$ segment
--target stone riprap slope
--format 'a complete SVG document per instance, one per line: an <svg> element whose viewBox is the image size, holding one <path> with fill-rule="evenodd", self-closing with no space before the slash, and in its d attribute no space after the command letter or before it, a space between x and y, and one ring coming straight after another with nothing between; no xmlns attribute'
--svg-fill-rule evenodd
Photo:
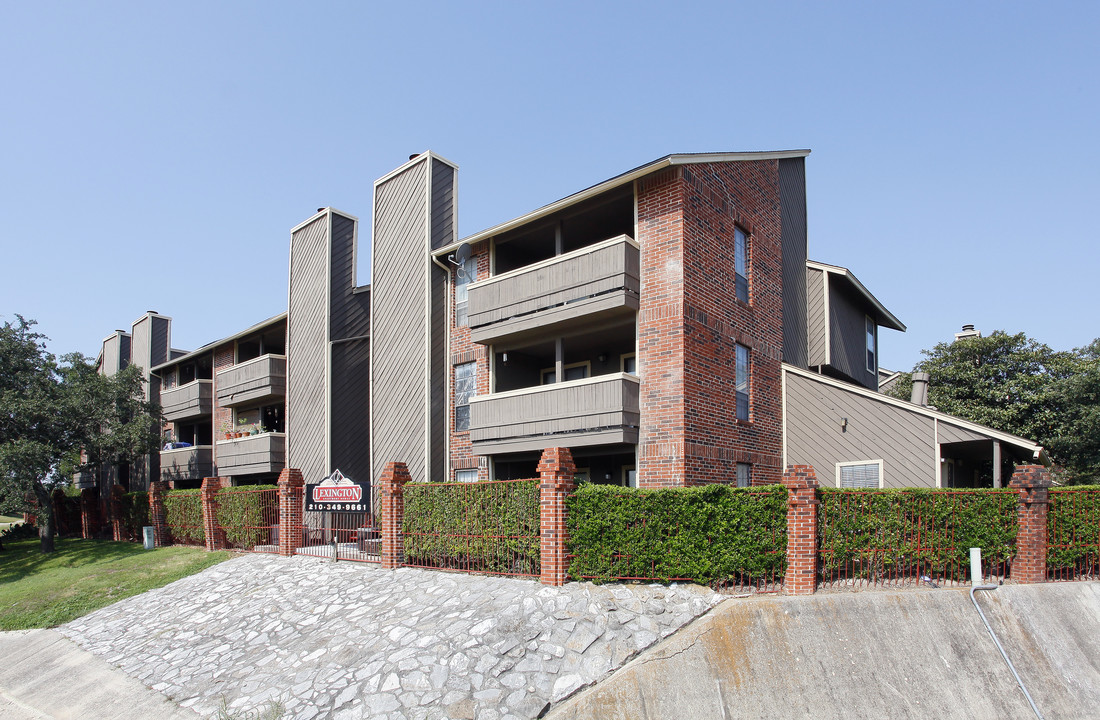
<svg viewBox="0 0 1100 720"><path fill-rule="evenodd" d="M569 584L561 588L544 587L535 581L412 569L384 570L376 566L303 557L285 558L256 554L241 556L160 589L114 604L58 629L81 646L182 705L209 717L225 702L232 710L255 711L276 700L286 706L285 718L529 718L602 677L717 604L722 596L699 586Z"/></svg>

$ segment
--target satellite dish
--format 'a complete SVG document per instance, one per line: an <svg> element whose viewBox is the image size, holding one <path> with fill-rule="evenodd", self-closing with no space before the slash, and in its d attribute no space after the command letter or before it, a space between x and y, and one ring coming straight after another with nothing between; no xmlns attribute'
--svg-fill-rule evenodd
<svg viewBox="0 0 1100 720"><path fill-rule="evenodd" d="M449 261L451 261L451 265L458 267L462 267L463 263L470 259L470 243L462 243L453 255L448 256Z"/></svg>

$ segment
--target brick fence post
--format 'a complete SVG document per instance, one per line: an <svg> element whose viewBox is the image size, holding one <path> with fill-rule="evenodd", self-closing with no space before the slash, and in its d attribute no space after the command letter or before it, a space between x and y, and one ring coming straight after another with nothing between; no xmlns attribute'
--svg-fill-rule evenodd
<svg viewBox="0 0 1100 720"><path fill-rule="evenodd" d="M208 477L203 480L201 488L201 500L206 551L223 550L226 546L224 529L220 527L217 518L217 509L218 505L217 494L223 487L223 479L219 477Z"/></svg>
<svg viewBox="0 0 1100 720"><path fill-rule="evenodd" d="M788 491L787 526L787 567L785 579L785 593L791 595L813 594L816 588L818 508L820 504L817 495L818 485L814 468L808 465L791 465L785 470L782 482Z"/></svg>
<svg viewBox="0 0 1100 720"><path fill-rule="evenodd" d="M381 564L384 569L395 569L403 565L403 545L404 485L412 479L404 462L388 462L385 467L379 481L379 491L381 522Z"/></svg>
<svg viewBox="0 0 1100 720"><path fill-rule="evenodd" d="M171 539L166 517L166 510L164 502L164 494L167 490L169 485L164 481L151 481L149 492L149 510L150 522L154 529L154 539L156 547L165 547L171 544Z"/></svg>
<svg viewBox="0 0 1100 720"><path fill-rule="evenodd" d="M1046 558L1047 554L1047 520L1049 504L1049 489L1051 485L1048 471L1042 465L1026 465L1016 467L1009 486L1018 490L1018 528L1016 554L1011 565L1011 580L1021 583L1041 583L1047 580Z"/></svg>
<svg viewBox="0 0 1100 720"><path fill-rule="evenodd" d="M540 545L541 569L540 580L543 584L561 586L568 580L568 536L566 498L574 489L575 466L570 449L555 447L543 451L538 467L540 475Z"/></svg>
<svg viewBox="0 0 1100 720"><path fill-rule="evenodd" d="M279 518L279 554L283 556L291 556L295 554L295 549L303 543L304 525L303 521L304 507L304 478L300 470L286 468L281 471L277 482L278 488Z"/></svg>
<svg viewBox="0 0 1100 720"><path fill-rule="evenodd" d="M80 496L81 522L81 537L85 539L90 539L94 538L98 528L98 525L95 511L98 504L97 493L97 488L82 488Z"/></svg>

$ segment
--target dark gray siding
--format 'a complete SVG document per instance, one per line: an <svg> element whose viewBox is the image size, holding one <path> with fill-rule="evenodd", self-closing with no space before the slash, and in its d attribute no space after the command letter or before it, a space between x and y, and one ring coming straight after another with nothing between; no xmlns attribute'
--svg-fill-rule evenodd
<svg viewBox="0 0 1100 720"><path fill-rule="evenodd" d="M370 290L366 289L355 290L353 280L355 260L356 222L351 218L333 212L330 257L330 335L332 340L331 353L330 406L330 436L331 470L338 468L347 476L358 481L370 479L369 421Z"/></svg>
<svg viewBox="0 0 1100 720"><path fill-rule="evenodd" d="M825 273L820 270L806 267L807 311L807 338L808 346L807 367L823 365L827 362L826 351L826 309L824 283Z"/></svg>
<svg viewBox="0 0 1100 720"><path fill-rule="evenodd" d="M822 485L836 486L836 463L882 459L884 480L887 487L935 487L938 455L935 439L935 422L932 418L816 380L788 372L786 376L786 432L787 464L813 464ZM842 418L848 418L847 428L842 427Z"/></svg>
<svg viewBox="0 0 1100 720"><path fill-rule="evenodd" d="M431 197L432 226L431 231L431 249L436 250L453 242L455 238L454 210L455 204L454 186L455 182L455 168L433 157L431 171L432 178Z"/></svg>
<svg viewBox="0 0 1100 720"><path fill-rule="evenodd" d="M307 482L316 482L328 475L327 458L328 433L327 416L328 321L328 286L329 216L326 212L293 232L291 239L290 285L288 310L287 369L287 466L300 469Z"/></svg>
<svg viewBox="0 0 1100 720"><path fill-rule="evenodd" d="M845 283L830 277L829 288L829 323L830 365L863 386L872 389L877 389L877 369L867 370L866 354L865 323L868 309Z"/></svg>
<svg viewBox="0 0 1100 720"><path fill-rule="evenodd" d="M429 158L413 164L376 186L372 259L371 355L372 421L372 478L378 478L387 462L398 461L406 463L414 482L427 480L427 412L426 408L429 286L428 281L429 250L428 225L429 208L428 185Z"/></svg>
<svg viewBox="0 0 1100 720"><path fill-rule="evenodd" d="M447 444L446 432L447 426L447 409L446 384L448 375L447 320L447 274L433 263L430 269L431 277L431 362L430 372L431 380L430 409L430 458L429 481L440 482L445 480Z"/></svg>
<svg viewBox="0 0 1100 720"><path fill-rule="evenodd" d="M782 231L783 335L783 361L801 367L808 367L805 267L807 256L807 225L805 187L805 169L804 158L779 159L779 175Z"/></svg>

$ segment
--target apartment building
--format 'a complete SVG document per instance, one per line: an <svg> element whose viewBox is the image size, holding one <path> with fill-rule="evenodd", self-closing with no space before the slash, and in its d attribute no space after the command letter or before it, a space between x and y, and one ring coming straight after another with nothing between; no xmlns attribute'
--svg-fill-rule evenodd
<svg viewBox="0 0 1100 720"><path fill-rule="evenodd" d="M150 392L158 393L173 444L149 462L147 475L187 485L211 473L240 482L271 479L284 465L301 469L309 482L338 469L355 480L376 479L387 461L404 461L415 481L460 481L533 477L542 448L570 447L581 480L651 488L718 482L746 485L777 481L787 464L813 464L822 480L842 486L946 486L998 483L1013 461L1043 459L1038 445L878 393L880 331L906 328L848 269L807 257L805 150L668 155L511 220L460 239L455 228L457 165L431 152L416 155L376 182L370 243L373 283L360 286L355 275L359 220L326 207L291 230L288 312L189 354L168 350L168 325L162 342L146 342L136 327L129 340L131 356L149 364ZM120 333L101 354L104 369L125 343ZM224 438L225 427L250 429L248 436ZM163 316L149 314L152 328Z"/></svg>

